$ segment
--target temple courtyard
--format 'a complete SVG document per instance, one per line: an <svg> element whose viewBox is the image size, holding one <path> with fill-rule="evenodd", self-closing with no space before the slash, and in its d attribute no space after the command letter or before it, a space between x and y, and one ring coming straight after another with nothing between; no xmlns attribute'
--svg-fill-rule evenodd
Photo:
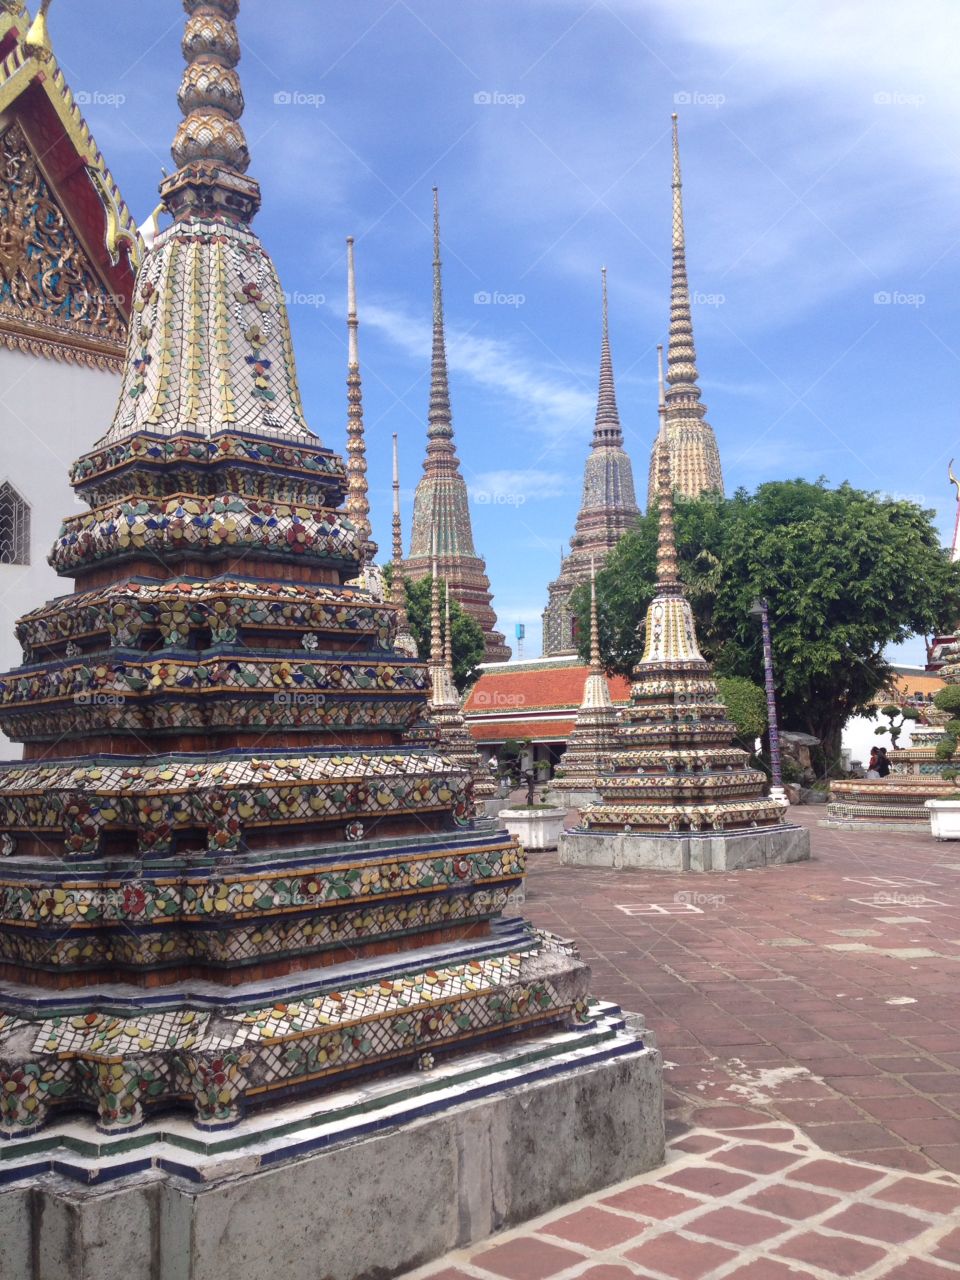
<svg viewBox="0 0 960 1280"><path fill-rule="evenodd" d="M935 1280L960 1273L960 940L954 905L960 847L916 833L834 831L817 826L822 809L792 808L790 818L811 828L812 861L727 875L696 877L559 867L555 853L531 854L524 911L537 925L575 938L593 970L593 989L646 1017L664 1055L669 1156L665 1167L596 1194L410 1273L419 1280L574 1280L625 1280L636 1276L657 1280L805 1280L839 1276L875 1280Z"/></svg>

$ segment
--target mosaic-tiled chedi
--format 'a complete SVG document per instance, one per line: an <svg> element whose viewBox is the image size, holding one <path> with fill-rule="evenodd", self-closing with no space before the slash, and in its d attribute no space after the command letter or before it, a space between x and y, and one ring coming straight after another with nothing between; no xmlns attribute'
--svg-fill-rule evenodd
<svg viewBox="0 0 960 1280"><path fill-rule="evenodd" d="M454 598L473 616L484 632L486 662L507 661L512 653L498 627L485 562L475 550L466 484L461 473L455 444L448 375L442 288L438 192L434 189L433 327L427 446L422 475L415 492L410 554L404 566L405 573L414 582L431 574L434 549L438 558L440 574L450 585Z"/></svg>
<svg viewBox="0 0 960 1280"><path fill-rule="evenodd" d="M589 580L593 563L602 566L623 535L633 526L639 513L635 495L632 465L626 452L617 403L609 334L606 268L602 268L602 333L598 399L591 449L584 467L581 503L568 555L562 559L560 574L548 586L548 603L543 615L543 656L574 654L577 650L575 616L570 606L571 595L577 586Z"/></svg>
<svg viewBox="0 0 960 1280"><path fill-rule="evenodd" d="M310 432L303 417L283 293L273 265L251 226L261 195L247 168L235 0L185 0L183 114L173 149L177 169L160 187L172 224L160 233L139 270L123 386L114 422L96 448L74 465L72 484L88 510L67 517L50 559L76 589L20 621L24 665L0 681L0 727L24 746L24 759L0 769L0 1040L0 1132L7 1137L32 1133L57 1109L90 1108L108 1133L134 1127L157 1106L185 1105L200 1126L232 1125L247 1106L268 1104L364 1069L380 1069L512 1031L579 1016L585 967L540 945L525 924L500 914L523 873L522 853L507 834L473 826L470 779L434 750L405 745L403 732L421 716L428 684L425 666L392 650L396 610L342 584L358 573L364 535L339 509L346 489L343 463Z"/></svg>
<svg viewBox="0 0 960 1280"><path fill-rule="evenodd" d="M612 702L600 655L595 570L592 565L591 578L591 648L590 671L585 681L582 702L560 764L559 774L551 784L551 790L571 792L576 791L595 792L598 788L600 775L609 768L608 755L616 748L619 722L619 715Z"/></svg>
<svg viewBox="0 0 960 1280"><path fill-rule="evenodd" d="M657 592L647 611L644 653L634 669L631 703L622 710L618 748L610 757L609 771L599 779L602 803L582 810L582 822L589 831L624 831L656 833L700 831L733 831L781 825L787 806L763 796L764 774L750 767L748 753L732 745L735 729L720 699L710 667L699 651L692 612L679 577L674 532L670 456L664 431L659 435Z"/></svg>
<svg viewBox="0 0 960 1280"><path fill-rule="evenodd" d="M666 398L666 430L670 451L671 472L674 489L687 498L694 499L707 492L723 493L723 480L719 452L714 431L705 418L706 408L701 402L687 273L677 118L673 115L673 179L672 272ZM651 454L648 488L648 506L652 506L658 490L659 435Z"/></svg>

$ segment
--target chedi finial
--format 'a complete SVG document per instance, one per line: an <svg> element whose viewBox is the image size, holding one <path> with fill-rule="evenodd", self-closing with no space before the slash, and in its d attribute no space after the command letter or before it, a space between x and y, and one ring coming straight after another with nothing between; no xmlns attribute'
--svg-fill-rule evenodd
<svg viewBox="0 0 960 1280"><path fill-rule="evenodd" d="M181 46L186 63L177 99L184 116L173 141L172 154L179 171L161 185L161 193L176 216L195 211L249 221L260 204L259 184L243 176L251 161L240 119L244 109L244 98L237 69L241 54L236 25L240 0L182 0L188 16Z"/></svg>

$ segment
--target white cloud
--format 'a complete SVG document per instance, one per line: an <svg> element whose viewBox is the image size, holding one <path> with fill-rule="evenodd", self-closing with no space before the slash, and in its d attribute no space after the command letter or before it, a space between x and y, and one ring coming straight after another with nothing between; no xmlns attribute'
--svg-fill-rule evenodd
<svg viewBox="0 0 960 1280"><path fill-rule="evenodd" d="M476 384L513 401L521 411L517 425L550 430L551 436L561 436L581 428L594 409L595 397L575 384L572 372L569 381L562 381L524 361L513 346L502 340L486 338L447 325L447 353L450 372L464 375ZM402 308L369 302L364 305L363 319L365 324L377 330L396 346L419 361L429 360L431 345L431 331L428 325L412 317Z"/></svg>

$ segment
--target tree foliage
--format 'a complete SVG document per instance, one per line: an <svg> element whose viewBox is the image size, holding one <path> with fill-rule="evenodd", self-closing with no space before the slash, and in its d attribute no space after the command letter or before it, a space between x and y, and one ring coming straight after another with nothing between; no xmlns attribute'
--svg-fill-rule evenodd
<svg viewBox="0 0 960 1280"><path fill-rule="evenodd" d="M471 615L467 613L451 595L450 604L454 678L458 691L462 693L476 678L478 665L483 659L485 648L482 628ZM406 601L411 633L416 641L420 658L425 660L431 656L431 598L432 576L414 582L406 580ZM443 579L439 580L442 609L445 586Z"/></svg>
<svg viewBox="0 0 960 1280"><path fill-rule="evenodd" d="M753 495L742 489L727 500L711 495L676 505L676 535L682 575L695 613L701 648L719 676L741 676L760 684L763 678L762 635L749 610L756 597L765 597L769 604L778 703L782 725L811 733L821 740L828 766L838 761L842 726L851 715L868 710L893 674L883 650L914 635L951 630L960 614L960 570L942 550L931 511L843 484L835 488L798 479L761 485ZM657 526L655 510L642 517L616 548L597 580L601 649L609 671L628 674L643 650L639 630L654 590ZM579 615L582 657L587 654L588 591L580 588L573 602Z"/></svg>
<svg viewBox="0 0 960 1280"><path fill-rule="evenodd" d="M766 731L768 721L765 689L750 680L737 676L717 678L717 684L720 697L727 709L730 719L736 726L738 742L746 749L752 752L755 740Z"/></svg>

